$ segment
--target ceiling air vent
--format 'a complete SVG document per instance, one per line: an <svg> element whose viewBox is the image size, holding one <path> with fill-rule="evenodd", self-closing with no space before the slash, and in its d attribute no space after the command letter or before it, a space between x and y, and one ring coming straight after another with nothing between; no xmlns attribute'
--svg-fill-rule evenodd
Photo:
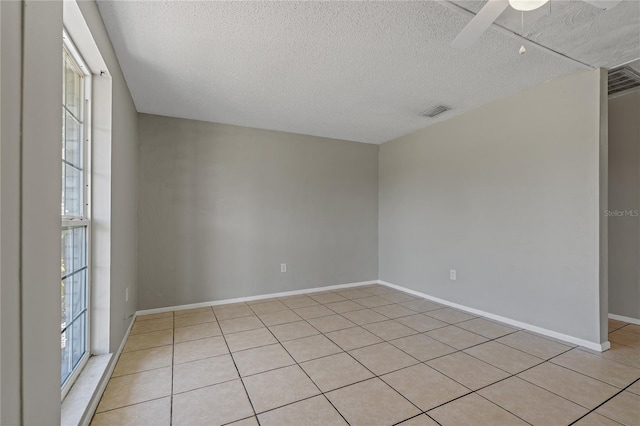
<svg viewBox="0 0 640 426"><path fill-rule="evenodd" d="M630 68L625 67L621 67L608 71L608 95L616 94L640 87L640 75Z"/></svg>
<svg viewBox="0 0 640 426"><path fill-rule="evenodd" d="M452 108L442 105L438 105L436 106L431 108L427 110L420 114L422 116L432 118L442 113L451 109Z"/></svg>

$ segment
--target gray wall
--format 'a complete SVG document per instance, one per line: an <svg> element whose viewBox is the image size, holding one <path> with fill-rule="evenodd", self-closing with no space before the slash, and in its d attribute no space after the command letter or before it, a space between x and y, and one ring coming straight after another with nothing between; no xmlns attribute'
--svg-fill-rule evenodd
<svg viewBox="0 0 640 426"><path fill-rule="evenodd" d="M1 92L1 137L0 141L2 214L0 218L1 232L1 364L1 424L57 424L60 418L60 283L60 155L63 1L1 2ZM91 2L83 2L80 7L113 76L113 160L115 177L112 192L114 217L112 240L114 253L112 266L113 292L120 292L121 286L136 285L136 268L135 167L137 160L137 115L95 4ZM112 301L110 314L112 350L116 350L127 328L127 318L135 309L135 299L126 305L123 296Z"/></svg>
<svg viewBox="0 0 640 426"><path fill-rule="evenodd" d="M0 43L1 65L0 76L1 90L0 133L0 201L1 205L0 214L0 306L1 373L1 387L0 424L5 425L19 424L21 416L20 399L20 368L21 364L20 353L20 287L19 283L20 253L20 124L21 112L20 108L21 88L20 82L22 70L21 63L22 41L22 5L18 2L0 2L1 28Z"/></svg>
<svg viewBox="0 0 640 426"><path fill-rule="evenodd" d="M631 215L625 213L623 216L609 216L609 313L640 319L640 217L632 215L640 209L640 93L639 91L609 100L609 211L632 211Z"/></svg>
<svg viewBox="0 0 640 426"><path fill-rule="evenodd" d="M60 382L60 281L60 190L61 174L60 157L61 111L62 97L61 84L62 78L60 37L62 18L62 2L36 2L28 1L23 11L22 135L21 142L21 273L20 277L21 291L22 371L22 422L27 425L47 423L59 416L60 404L54 397L59 394Z"/></svg>
<svg viewBox="0 0 640 426"><path fill-rule="evenodd" d="M382 145L380 149L379 194L379 279L454 302L597 343L607 339L601 335L599 297L599 228L600 70L571 74ZM449 269L457 269L457 281L449 280Z"/></svg>
<svg viewBox="0 0 640 426"><path fill-rule="evenodd" d="M377 279L377 204L378 146L302 135L150 115L139 114L140 152L139 179L139 309L145 309ZM280 263L288 263L288 272L280 273Z"/></svg>

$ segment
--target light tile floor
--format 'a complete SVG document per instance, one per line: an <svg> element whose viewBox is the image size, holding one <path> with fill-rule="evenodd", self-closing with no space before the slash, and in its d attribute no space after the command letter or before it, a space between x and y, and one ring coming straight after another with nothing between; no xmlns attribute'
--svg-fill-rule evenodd
<svg viewBox="0 0 640 426"><path fill-rule="evenodd" d="M143 316L137 318L91 424L96 425L276 425L280 426L329 425L511 425L528 424L551 425L640 425L640 326L609 320L611 349L601 354L427 301L384 286L372 285L355 288Z"/></svg>

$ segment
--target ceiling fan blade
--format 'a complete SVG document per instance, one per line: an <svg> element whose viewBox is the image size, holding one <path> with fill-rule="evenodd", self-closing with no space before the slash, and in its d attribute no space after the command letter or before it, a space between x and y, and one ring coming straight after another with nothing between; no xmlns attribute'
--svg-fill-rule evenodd
<svg viewBox="0 0 640 426"><path fill-rule="evenodd" d="M486 4L467 25L455 39L451 45L456 48L466 48L475 43L486 30L509 5L508 0L489 0Z"/></svg>
<svg viewBox="0 0 640 426"><path fill-rule="evenodd" d="M605 10L609 9L615 6L622 1L620 0L582 0L598 8Z"/></svg>

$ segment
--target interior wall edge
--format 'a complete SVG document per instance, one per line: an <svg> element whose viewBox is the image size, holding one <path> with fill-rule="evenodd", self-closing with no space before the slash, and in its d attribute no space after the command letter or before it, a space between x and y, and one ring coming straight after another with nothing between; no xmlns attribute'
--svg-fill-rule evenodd
<svg viewBox="0 0 640 426"><path fill-rule="evenodd" d="M608 218L605 214L609 207L608 195L609 169L608 157L609 153L608 126L609 126L608 107L608 71L600 67L597 71L600 77L599 94L600 101L597 128L599 132L599 153L598 157L599 167L599 185L598 189L599 205L597 212L599 233L597 243L599 250L598 277L599 299L599 319L600 341L604 342L608 340L609 285Z"/></svg>

